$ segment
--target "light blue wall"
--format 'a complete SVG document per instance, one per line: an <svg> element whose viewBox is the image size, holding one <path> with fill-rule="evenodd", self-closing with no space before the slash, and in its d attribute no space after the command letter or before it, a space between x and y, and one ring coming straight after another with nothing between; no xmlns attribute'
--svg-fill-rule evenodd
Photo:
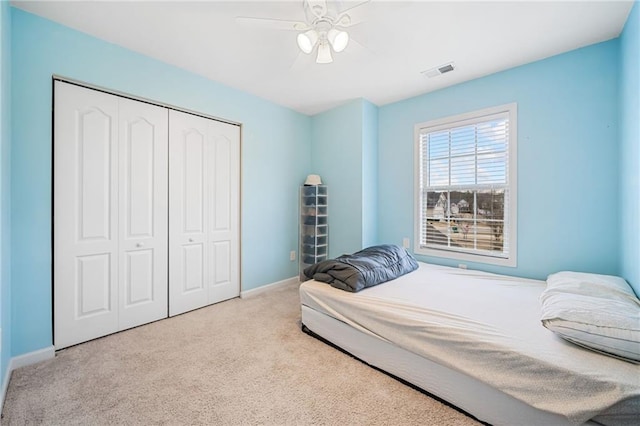
<svg viewBox="0 0 640 426"><path fill-rule="evenodd" d="M377 146L378 108L373 104L363 99L358 99L341 106L312 117L312 132L311 143L313 172L319 174L328 186L329 196L329 256L333 257L357 251L363 248L377 243Z"/></svg>
<svg viewBox="0 0 640 426"><path fill-rule="evenodd" d="M311 148L313 173L319 174L328 187L329 197L329 257L335 257L347 253L351 253L362 248L362 100L357 100L312 117Z"/></svg>
<svg viewBox="0 0 640 426"><path fill-rule="evenodd" d="M18 355L51 345L51 74L57 74L243 123L242 268L244 290L296 275L296 263L288 261L289 251L297 248L297 187L308 173L319 173L330 188L331 257L380 242L400 243L404 236L413 237L413 127L415 123L516 101L519 109L519 188L518 267L514 269L469 264L486 270L538 278L563 268L622 274L637 286L639 281L638 241L638 133L632 133L638 122L638 4L633 9L621 41L609 41L380 108L361 99L310 118L255 97L9 7L2 1L1 133L2 139L0 184L2 209L0 236L2 243L0 324L3 328L2 372L10 354ZM621 62L620 85L610 65ZM629 85L635 84L635 97L626 95ZM11 224L13 253L8 251ZM437 258L422 259L452 265ZM617 122L619 109L622 114L622 127Z"/></svg>
<svg viewBox="0 0 640 426"><path fill-rule="evenodd" d="M636 294L640 295L640 99L640 4L636 2L628 18L620 39L619 93L620 101L620 127L619 134L621 146L620 153L620 208L621 218L620 237L622 248L620 273L634 288Z"/></svg>
<svg viewBox="0 0 640 426"><path fill-rule="evenodd" d="M1 390L11 355L11 252L10 248L11 232L11 203L10 180L11 164L10 159L11 151L11 9L8 2L3 0L0 4L0 137L0 329L2 329L2 335L0 355L0 388Z"/></svg>
<svg viewBox="0 0 640 426"><path fill-rule="evenodd" d="M362 247L368 247L377 244L377 201L378 169L377 165L378 153L378 107L367 101L363 101L362 138L362 173L363 177L362 196Z"/></svg>
<svg viewBox="0 0 640 426"><path fill-rule="evenodd" d="M17 9L12 9L13 141L12 148L12 258L13 356L43 348L52 344L51 253L51 130L52 73L97 85L243 123L242 170L242 288L246 290L297 275L297 263L289 261L289 251L297 249L297 188L310 168L310 143L311 121L309 117L245 93L97 39Z"/></svg>
<svg viewBox="0 0 640 426"><path fill-rule="evenodd" d="M404 236L413 238L414 186L413 166L414 124L426 121L513 102L518 104L518 263L517 268L499 267L470 263L468 267L527 277L545 278L547 274L561 270L578 270L614 274L618 272L619 244L618 210L620 206L618 186L619 145L617 140L618 110L617 84L618 40L611 40L424 95L379 108L379 172L378 231L380 241L400 244ZM455 265L459 262L420 257L435 263Z"/></svg>

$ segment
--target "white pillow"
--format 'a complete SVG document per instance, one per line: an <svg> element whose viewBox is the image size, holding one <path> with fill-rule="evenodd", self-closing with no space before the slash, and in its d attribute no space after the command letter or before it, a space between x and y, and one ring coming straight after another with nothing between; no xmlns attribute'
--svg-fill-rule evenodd
<svg viewBox="0 0 640 426"><path fill-rule="evenodd" d="M594 274L570 272L560 272L547 277L547 286L540 298L542 305L542 325L567 340L590 349L640 363L640 301L626 281L618 277Z"/></svg>

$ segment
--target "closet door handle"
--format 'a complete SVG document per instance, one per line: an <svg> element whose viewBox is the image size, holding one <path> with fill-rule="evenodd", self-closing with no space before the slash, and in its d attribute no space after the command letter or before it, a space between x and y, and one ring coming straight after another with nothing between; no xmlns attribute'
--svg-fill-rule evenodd
<svg viewBox="0 0 640 426"><path fill-rule="evenodd" d="M193 238L188 238L190 239L187 241L192 242L195 240Z"/></svg>
<svg viewBox="0 0 640 426"><path fill-rule="evenodd" d="M140 248L144 246L144 243L140 242L136 244L136 247Z"/></svg>

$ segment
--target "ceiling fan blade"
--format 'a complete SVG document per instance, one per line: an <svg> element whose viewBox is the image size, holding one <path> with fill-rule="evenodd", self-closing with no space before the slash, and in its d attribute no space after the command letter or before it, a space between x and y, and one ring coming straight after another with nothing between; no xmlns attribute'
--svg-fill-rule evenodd
<svg viewBox="0 0 640 426"><path fill-rule="evenodd" d="M369 4L371 0L365 0L351 7L340 12L336 20L336 25L343 27L349 27L357 25L365 21L367 17L366 14L367 5Z"/></svg>
<svg viewBox="0 0 640 426"><path fill-rule="evenodd" d="M360 55L364 54L369 55L376 55L375 51L372 50L363 44L357 41L352 37L351 37L347 46L346 50L347 50L356 54L356 55Z"/></svg>
<svg viewBox="0 0 640 426"><path fill-rule="evenodd" d="M238 23L256 28L279 30L304 31L310 29L309 25L303 22L299 21L282 20L265 18L245 17L240 16L235 18Z"/></svg>
<svg viewBox="0 0 640 426"><path fill-rule="evenodd" d="M303 70L307 68L314 60L315 56L313 52L310 54L306 54L300 51L289 69L294 73L299 73Z"/></svg>

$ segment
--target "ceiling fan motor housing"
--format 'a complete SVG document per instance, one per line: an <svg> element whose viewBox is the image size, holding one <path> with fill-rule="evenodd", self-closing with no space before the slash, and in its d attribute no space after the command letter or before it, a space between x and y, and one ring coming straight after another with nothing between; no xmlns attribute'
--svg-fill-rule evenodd
<svg viewBox="0 0 640 426"><path fill-rule="evenodd" d="M328 12L328 6L326 0L305 0L303 5L307 16L307 21L313 21L316 19L320 19L326 16Z"/></svg>

